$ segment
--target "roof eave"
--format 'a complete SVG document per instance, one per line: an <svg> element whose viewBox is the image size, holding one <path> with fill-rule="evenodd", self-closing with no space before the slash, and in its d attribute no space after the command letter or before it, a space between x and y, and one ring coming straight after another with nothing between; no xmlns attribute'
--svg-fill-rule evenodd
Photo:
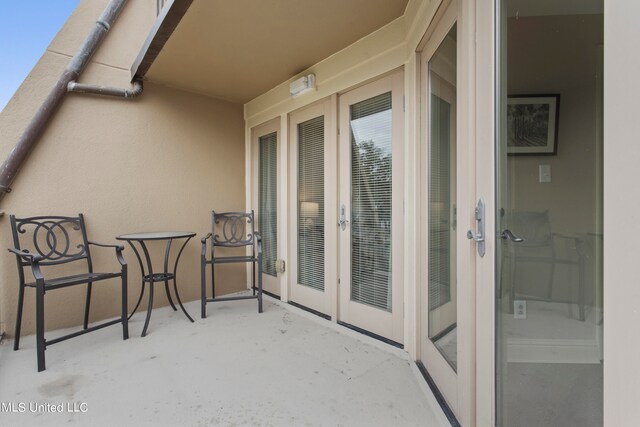
<svg viewBox="0 0 640 427"><path fill-rule="evenodd" d="M131 68L131 79L140 78L145 76L160 53L165 44L171 36L191 5L194 0L167 0L164 6L160 12Z"/></svg>

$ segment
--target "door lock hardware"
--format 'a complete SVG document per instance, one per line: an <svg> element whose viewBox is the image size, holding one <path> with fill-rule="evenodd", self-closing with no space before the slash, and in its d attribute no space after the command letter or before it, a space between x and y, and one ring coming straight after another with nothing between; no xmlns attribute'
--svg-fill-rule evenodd
<svg viewBox="0 0 640 427"><path fill-rule="evenodd" d="M480 242L484 242L484 235L483 237L480 233L476 233L471 230L468 230L467 233L467 238L474 241L478 243Z"/></svg>
<svg viewBox="0 0 640 427"><path fill-rule="evenodd" d="M344 232L349 221L346 218L346 207L343 203L340 208L340 214L338 224Z"/></svg>
<svg viewBox="0 0 640 427"><path fill-rule="evenodd" d="M477 204L475 211L475 218L477 225L476 232L468 230L467 234L467 238L476 242L477 246L477 250L480 257L483 257L485 254L485 249L486 245L485 240L485 205L483 199L480 199Z"/></svg>

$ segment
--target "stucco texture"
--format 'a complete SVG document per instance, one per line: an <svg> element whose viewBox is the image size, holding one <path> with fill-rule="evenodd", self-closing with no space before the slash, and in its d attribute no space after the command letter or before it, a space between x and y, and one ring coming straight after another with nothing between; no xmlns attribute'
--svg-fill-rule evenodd
<svg viewBox="0 0 640 427"><path fill-rule="evenodd" d="M79 94L68 94L12 185L12 191L0 203L1 211L19 216L84 214L90 240L116 244L115 236L131 232L175 230L195 231L198 235L185 248L178 271L179 287L183 301L199 299L199 270L200 240L211 228L210 210L244 210L244 123L242 106L146 82L144 94L135 100L111 99ZM0 116L0 157L4 159L106 4L108 0L83 0ZM130 1L80 80L84 83L127 86L130 80L129 69L155 18L155 2ZM49 291L45 297L45 322L47 330L82 324L85 286ZM0 328L12 336L15 323L18 287L15 257L5 251L0 257ZM120 300L118 279L95 284L92 300L91 321L118 316ZM217 295L246 288L244 266L231 266L217 271ZM140 291L140 272L134 253L128 247L124 254L129 266L129 308L133 308ZM95 271L117 271L119 266L112 249L92 249ZM35 326L35 292L26 289L22 335L33 333ZM7 215L0 217L0 248L12 247L9 221ZM156 266L161 266L164 247L162 243L149 246ZM155 306L169 304L163 291L157 287ZM64 267L60 274L72 273L85 266Z"/></svg>

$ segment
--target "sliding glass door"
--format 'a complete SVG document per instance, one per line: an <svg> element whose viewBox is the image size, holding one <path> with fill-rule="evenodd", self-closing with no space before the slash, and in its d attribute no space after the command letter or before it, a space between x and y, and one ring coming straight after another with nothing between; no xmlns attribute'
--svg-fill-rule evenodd
<svg viewBox="0 0 640 427"><path fill-rule="evenodd" d="M496 195L495 220L497 230L495 316L496 426L533 426L594 427L603 425L603 362L602 331L604 319L602 300L603 191L602 84L603 58L603 1L575 2L559 0L544 6L534 0L502 0L500 9L497 125Z"/></svg>

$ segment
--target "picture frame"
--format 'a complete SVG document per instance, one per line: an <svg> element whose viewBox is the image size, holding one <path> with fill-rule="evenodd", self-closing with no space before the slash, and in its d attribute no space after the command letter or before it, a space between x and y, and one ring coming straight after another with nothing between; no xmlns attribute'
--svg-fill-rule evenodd
<svg viewBox="0 0 640 427"><path fill-rule="evenodd" d="M553 155L557 154L560 94L540 94L538 95L509 95L507 102L507 155Z"/></svg>

